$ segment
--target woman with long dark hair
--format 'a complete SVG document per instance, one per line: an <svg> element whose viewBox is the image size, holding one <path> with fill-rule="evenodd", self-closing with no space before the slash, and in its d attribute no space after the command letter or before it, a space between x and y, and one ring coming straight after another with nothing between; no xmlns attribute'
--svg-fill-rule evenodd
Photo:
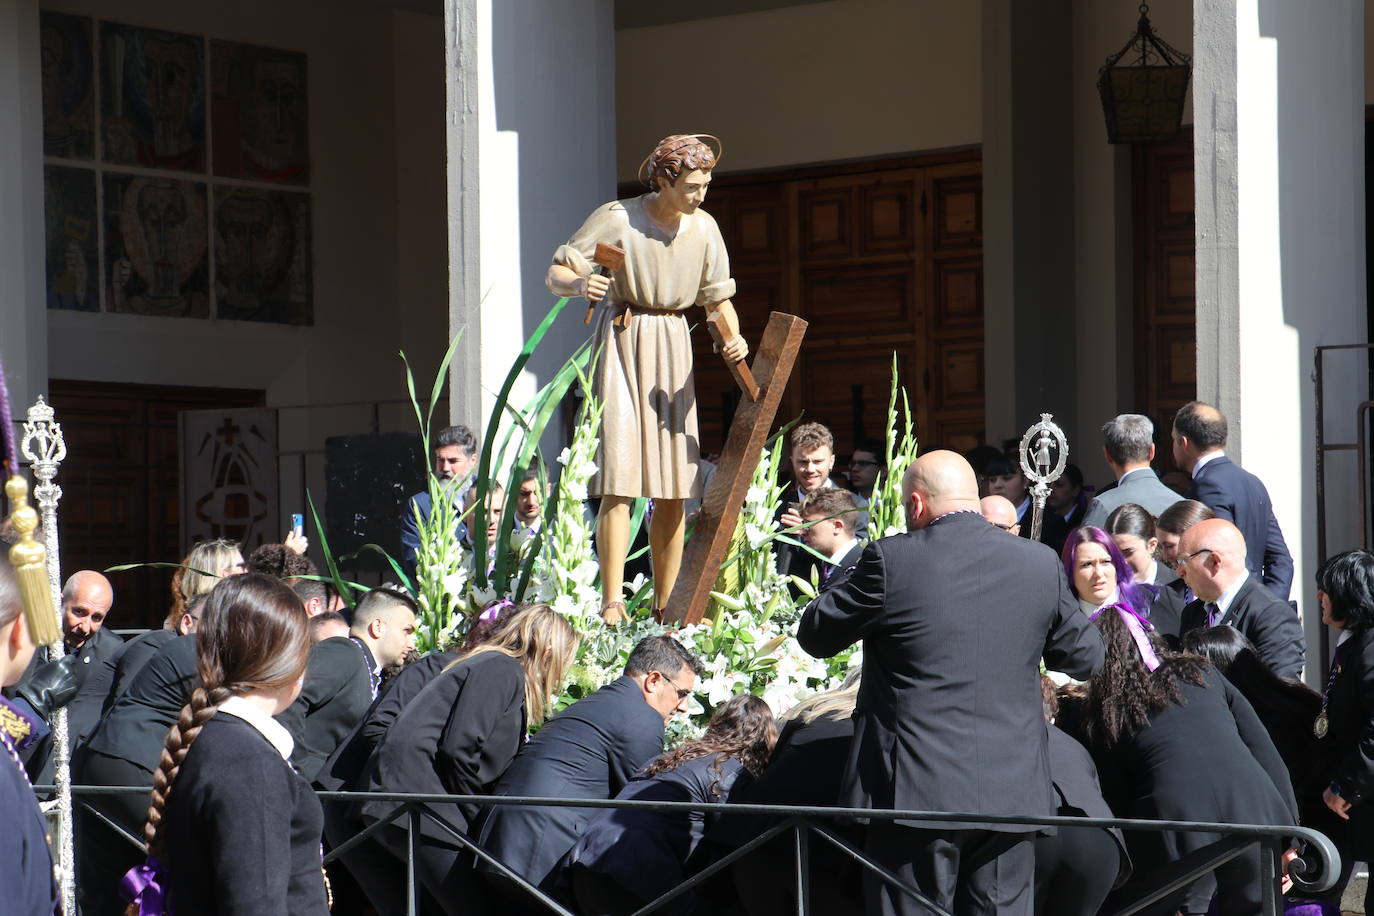
<svg viewBox="0 0 1374 916"><path fill-rule="evenodd" d="M620 916L639 909L685 879L688 860L717 816L701 811L652 811L641 809L608 809L593 820L565 861L579 909L585 916ZM653 759L616 797L620 799L691 802L703 805L723 802L767 765L778 736L774 717L766 702L746 693L732 698L717 711L703 737ZM665 912L690 911L692 895L688 894Z"/></svg>
<svg viewBox="0 0 1374 916"><path fill-rule="evenodd" d="M1208 659L1249 702L1264 725L1288 769L1293 789L1299 800L1314 774L1316 738L1313 733L1313 724L1321 709L1321 695L1300 681L1280 677L1263 663L1246 637L1232 626L1193 629L1183 639L1184 650Z"/></svg>
<svg viewBox="0 0 1374 916"><path fill-rule="evenodd" d="M366 791L466 795L489 794L520 748L530 727L543 722L562 686L580 640L566 619L547 605L536 604L502 615L487 641L458 658L435 677L407 704L384 734L367 764L362 782ZM456 867L462 847L450 831L465 835L479 808L475 803L430 806L442 825L427 817L421 821L416 873L438 907L451 914L465 910L469 869ZM372 890L390 879L379 872L363 883L380 914L404 911L403 885L395 884L395 893L379 894ZM403 862L409 850L404 822L380 829L377 839ZM397 807L394 802L374 801L363 804L358 814L368 823L387 818Z"/></svg>
<svg viewBox="0 0 1374 916"><path fill-rule="evenodd" d="M289 766L292 738L272 717L287 708L300 692L310 644L308 619L299 598L285 585L269 576L246 574L218 584L207 601L197 629L196 652L201 682L169 732L154 783L145 833L150 861L125 877L125 892L134 899L128 913L147 912L148 894L165 895L165 913L236 916L323 916L329 909L320 856L321 806L307 782Z"/></svg>
<svg viewBox="0 0 1374 916"><path fill-rule="evenodd" d="M1316 739L1317 775L1304 801L1318 799L1329 814L1325 822L1313 824L1335 840L1344 863L1369 860L1374 853L1374 814L1367 799L1374 794L1374 554L1364 550L1354 550L1329 558L1317 572L1316 582L1322 622L1340 632L1321 706L1312 726ZM1349 877L1348 863L1340 882L1332 892L1336 901ZM1374 890L1365 890L1365 911L1374 911Z"/></svg>
<svg viewBox="0 0 1374 916"><path fill-rule="evenodd" d="M1118 817L1252 824L1295 824L1298 814L1288 774L1265 729L1244 697L1206 661L1194 655L1173 653L1149 632L1130 608L1118 604L1105 606L1093 615L1107 648L1104 666L1089 680L1083 727L1101 779L1104 796ZM1217 835L1188 832L1134 832L1126 835L1137 878L1147 881L1156 870L1220 839ZM1262 891L1258 848L1216 869L1217 911L1221 914L1252 914L1260 912ZM1181 893L1159 905L1159 911L1173 913L1185 895ZM1207 901L1193 898L1184 911L1206 911Z"/></svg>

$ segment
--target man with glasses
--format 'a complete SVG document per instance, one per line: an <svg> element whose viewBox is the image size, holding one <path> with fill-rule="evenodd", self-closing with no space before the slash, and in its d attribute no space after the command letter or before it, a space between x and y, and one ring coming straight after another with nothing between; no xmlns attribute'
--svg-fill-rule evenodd
<svg viewBox="0 0 1374 916"><path fill-rule="evenodd" d="M503 775L494 794L500 796L551 797L608 799L616 796L633 774L662 751L665 723L675 715L686 710L702 668L701 662L670 636L641 639L629 657L623 676L560 713L538 731ZM572 848L597 809L561 807L551 808L491 805L478 837L481 846L532 884L546 887L560 858ZM488 864L477 867L494 890L519 912L529 911L533 898Z"/></svg>
<svg viewBox="0 0 1374 916"><path fill-rule="evenodd" d="M1275 596L1246 566L1246 542L1241 530L1229 521L1217 518L1200 522L1188 528L1181 537L1174 567L1197 598L1183 609L1181 636L1194 629L1222 625L1233 626L1253 644L1260 659L1278 676L1293 679L1300 678L1305 658L1305 639L1300 621L1288 603Z"/></svg>

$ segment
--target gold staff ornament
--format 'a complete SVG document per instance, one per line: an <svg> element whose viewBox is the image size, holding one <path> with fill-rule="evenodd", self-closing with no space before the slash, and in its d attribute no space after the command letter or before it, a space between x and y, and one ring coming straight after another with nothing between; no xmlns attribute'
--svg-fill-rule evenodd
<svg viewBox="0 0 1374 916"><path fill-rule="evenodd" d="M38 512L29 504L27 480L16 474L6 481L5 491L11 507L10 521L19 540L9 550L9 558L15 570L31 639L37 645L49 645L61 639L47 571L45 546L35 536L39 523Z"/></svg>

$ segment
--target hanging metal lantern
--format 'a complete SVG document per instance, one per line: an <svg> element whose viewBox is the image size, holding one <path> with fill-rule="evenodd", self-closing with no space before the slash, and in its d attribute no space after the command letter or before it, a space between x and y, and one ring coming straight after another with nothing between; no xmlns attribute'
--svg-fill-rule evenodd
<svg viewBox="0 0 1374 916"><path fill-rule="evenodd" d="M1141 4L1136 34L1118 53L1108 59L1100 70L1097 84L1102 101L1109 144L1171 140L1180 130L1191 69L1190 56L1182 53L1157 36L1148 18L1148 4Z"/></svg>

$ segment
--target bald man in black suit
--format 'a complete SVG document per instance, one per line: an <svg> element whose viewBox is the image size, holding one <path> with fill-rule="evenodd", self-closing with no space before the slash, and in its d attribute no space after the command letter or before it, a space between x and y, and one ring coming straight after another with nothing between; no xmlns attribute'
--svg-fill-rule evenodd
<svg viewBox="0 0 1374 916"><path fill-rule="evenodd" d="M801 646L816 657L829 657L864 639L863 678L841 805L1002 815L1049 816L1057 809L1049 774L1039 676L1041 656L1050 668L1084 679L1101 665L1105 649L1097 630L1078 609L1055 552L1042 544L1009 536L981 518L975 472L960 455L935 450L914 461L903 481L910 531L871 543L849 578L808 605L797 632ZM1033 827L970 829L959 823L875 821L869 825L868 850L876 860L943 906L964 913L1033 913ZM889 914L924 912L906 895L871 876L866 884L867 912Z"/></svg>

